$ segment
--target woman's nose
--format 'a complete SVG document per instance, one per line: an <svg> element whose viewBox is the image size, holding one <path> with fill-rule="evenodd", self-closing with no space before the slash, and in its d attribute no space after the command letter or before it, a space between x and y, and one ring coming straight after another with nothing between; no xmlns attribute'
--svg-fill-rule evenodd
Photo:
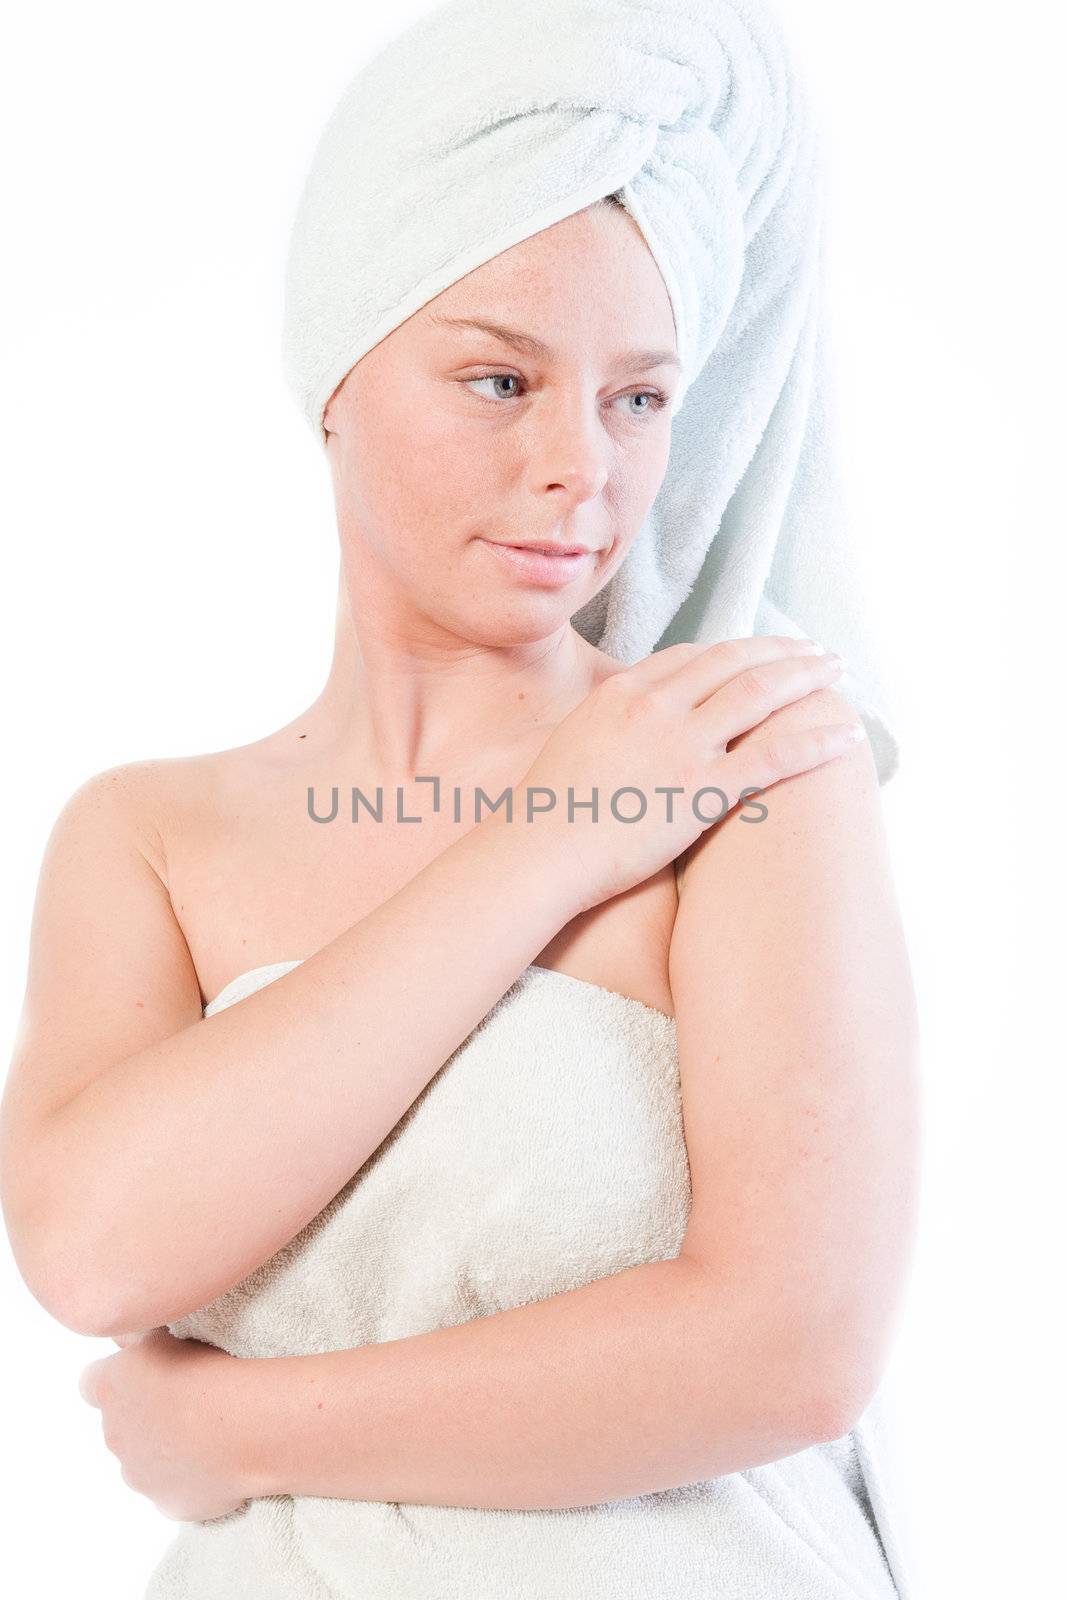
<svg viewBox="0 0 1067 1600"><path fill-rule="evenodd" d="M602 490L609 476L611 441L607 438L602 424L586 401L576 400L553 409L552 415L534 416L530 422L537 439L532 459L546 487L562 487L579 499L592 498Z"/></svg>

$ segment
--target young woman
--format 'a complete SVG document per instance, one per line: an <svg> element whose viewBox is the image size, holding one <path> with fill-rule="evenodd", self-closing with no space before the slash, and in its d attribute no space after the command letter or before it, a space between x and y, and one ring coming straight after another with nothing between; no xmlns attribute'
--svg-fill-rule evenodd
<svg viewBox="0 0 1067 1600"><path fill-rule="evenodd" d="M427 301L359 356L321 409L341 546L335 649L327 685L303 715L251 746L101 772L73 795L54 826L41 871L22 1024L3 1105L5 1212L19 1267L42 1304L68 1326L122 1345L82 1380L128 1483L185 1525L152 1578L148 1595L886 1595L904 1594L869 1419L902 1291L915 1192L914 1006L870 750L834 656L809 639L773 634L667 646L629 665L582 637L572 618L608 586L634 545L666 474L681 361L677 319L662 273L634 219L608 195L503 249Z"/></svg>

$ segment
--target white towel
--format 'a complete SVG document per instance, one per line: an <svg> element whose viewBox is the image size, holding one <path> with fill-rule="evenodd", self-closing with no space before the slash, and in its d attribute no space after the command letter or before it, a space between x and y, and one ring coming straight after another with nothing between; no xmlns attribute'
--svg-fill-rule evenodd
<svg viewBox="0 0 1067 1600"><path fill-rule="evenodd" d="M375 1153L317 1216L275 1255L215 1300L169 1325L173 1334L209 1342L244 1360L303 1355L401 1339L550 1298L648 1261L677 1257L688 1225L691 1197L675 1020L641 1002L552 969L530 966L437 1072ZM902 1555L878 1394L848 1434L761 1465L670 1488L577 1507L511 1510L300 1495L258 1496L222 1518L183 1524L150 1577L144 1600L500 1600L915 1600ZM240 974L204 1009L207 1017L237 1003L300 964L293 958Z"/></svg>
<svg viewBox="0 0 1067 1600"><path fill-rule="evenodd" d="M286 380L322 446L324 404L361 356L437 295L497 254L613 192L639 225L670 295L684 372L676 399L669 468L643 528L612 580L572 620L584 638L629 664L668 644L774 633L810 636L845 659L839 686L863 717L882 784L898 767L898 746L878 665L879 654L834 470L824 335L820 319L821 203L816 127L775 17L760 0L450 0L395 38L355 76L326 123L296 210L286 273L282 355Z"/></svg>

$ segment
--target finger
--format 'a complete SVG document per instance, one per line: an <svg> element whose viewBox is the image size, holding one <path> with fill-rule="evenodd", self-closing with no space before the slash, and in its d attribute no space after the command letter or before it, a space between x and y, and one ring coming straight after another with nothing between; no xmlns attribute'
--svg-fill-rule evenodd
<svg viewBox="0 0 1067 1600"><path fill-rule="evenodd" d="M863 724L858 720L854 722L831 724L777 733L766 739L748 742L725 755L719 764L720 784L734 804L743 789L764 791L782 779L811 770L854 748L866 736Z"/></svg>
<svg viewBox="0 0 1067 1600"><path fill-rule="evenodd" d="M775 711L835 682L840 676L842 665L839 659L825 655L790 655L745 668L722 684L694 708L707 718L709 728L713 728L717 742L726 744L756 727Z"/></svg>
<svg viewBox="0 0 1067 1600"><path fill-rule="evenodd" d="M676 683L682 709L706 707L708 701L741 680L748 680L739 686L746 690L753 680L777 687L782 681L780 673L788 664L794 672L819 673L829 657L814 641L776 637L725 641L707 661L695 660L677 674ZM744 705L748 697L743 694L739 698Z"/></svg>
<svg viewBox="0 0 1067 1600"><path fill-rule="evenodd" d="M714 644L683 643L662 649L627 670L627 677L639 688L669 682L671 689L678 688L680 702L691 708L746 668L790 656L820 654L820 647L811 639L772 635L730 639Z"/></svg>

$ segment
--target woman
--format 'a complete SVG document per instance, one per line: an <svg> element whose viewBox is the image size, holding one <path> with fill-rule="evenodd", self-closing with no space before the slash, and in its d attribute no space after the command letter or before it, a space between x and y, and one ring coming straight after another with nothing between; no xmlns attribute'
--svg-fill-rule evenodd
<svg viewBox="0 0 1067 1600"><path fill-rule="evenodd" d="M867 1422L886 1357L910 1239L914 1162L912 994L878 806L878 770L833 655L790 633L671 644L628 665L573 625L601 597L632 598L643 529L667 479L673 422L700 344L643 229L609 191L486 255L412 308L394 297L381 335L318 315L287 348L332 471L342 556L334 659L325 689L307 712L265 739L232 751L110 770L81 787L56 822L41 872L22 1027L4 1102L5 1214L26 1282L59 1320L124 1346L82 1377L128 1483L185 1524L150 1581L148 1595L904 1595L901 1567ZM485 5L444 7L453 40ZM405 38L386 61L412 66ZM682 30L684 7L657 8Z"/></svg>

